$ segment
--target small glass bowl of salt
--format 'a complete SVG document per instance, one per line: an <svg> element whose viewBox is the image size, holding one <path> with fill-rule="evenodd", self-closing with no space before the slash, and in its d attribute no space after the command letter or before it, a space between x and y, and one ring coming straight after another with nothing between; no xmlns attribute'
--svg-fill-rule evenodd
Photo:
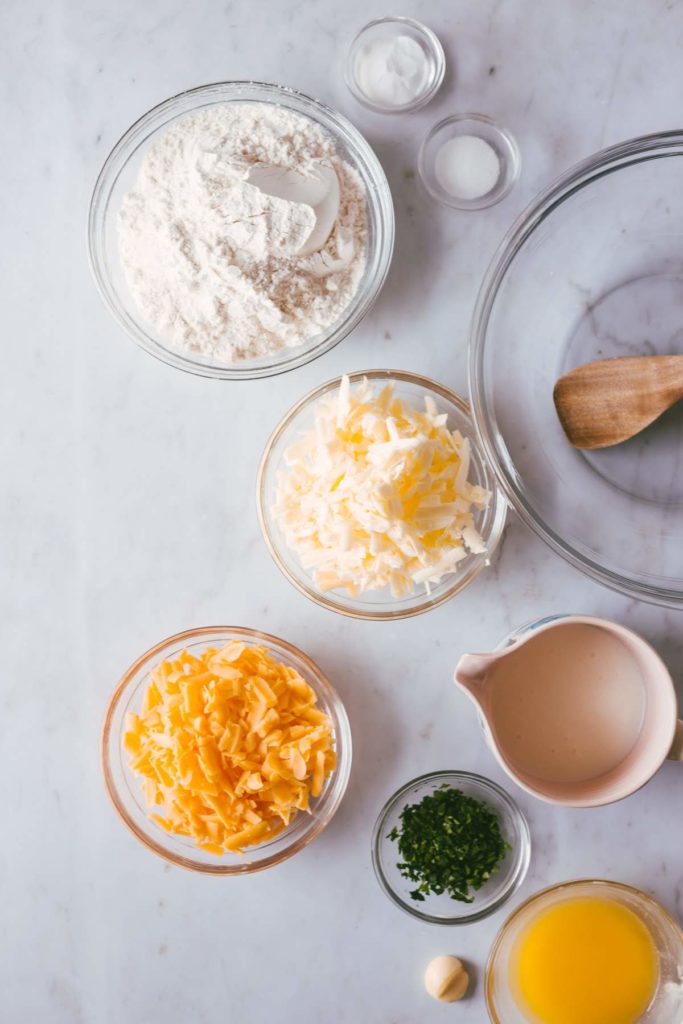
<svg viewBox="0 0 683 1024"><path fill-rule="evenodd" d="M347 60L345 78L349 89L359 102L373 111L383 113L404 113L423 107L432 99L442 84L445 72L445 55L440 41L431 30L414 19L396 16L373 20L362 28L351 44Z"/></svg>
<svg viewBox="0 0 683 1024"><path fill-rule="evenodd" d="M459 210L478 210L494 205L508 194L518 179L521 165L519 150L513 136L484 114L462 114L449 117L436 124L425 136L418 157L419 174L430 196L443 204Z"/></svg>

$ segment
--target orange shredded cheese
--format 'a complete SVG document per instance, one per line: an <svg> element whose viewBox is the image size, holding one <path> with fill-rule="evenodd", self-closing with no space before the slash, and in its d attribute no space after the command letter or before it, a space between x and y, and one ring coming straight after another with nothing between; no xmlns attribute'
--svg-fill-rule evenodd
<svg viewBox="0 0 683 1024"><path fill-rule="evenodd" d="M153 820L170 833L191 837L202 849L217 855L262 843L281 832L300 810L309 811L309 798L319 796L336 763L331 719L317 707L316 693L294 668L277 662L264 648L233 640L220 650L208 648L197 656L183 650L175 660L161 662L152 671L139 714L127 713L123 744L132 770L142 778L142 789Z"/></svg>

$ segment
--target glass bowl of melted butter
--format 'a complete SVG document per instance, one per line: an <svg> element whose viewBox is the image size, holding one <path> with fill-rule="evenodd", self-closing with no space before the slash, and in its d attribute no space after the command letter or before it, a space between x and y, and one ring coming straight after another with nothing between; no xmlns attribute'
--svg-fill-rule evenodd
<svg viewBox="0 0 683 1024"><path fill-rule="evenodd" d="M276 427L267 443L258 474L257 505L263 536L277 566L298 590L319 605L354 618L394 620L428 611L459 593L489 564L502 535L507 507L477 446L468 403L444 385L409 372L381 369L355 373L326 382L301 399Z"/></svg>
<svg viewBox="0 0 683 1024"><path fill-rule="evenodd" d="M579 880L559 884L535 894L518 908L504 924L493 945L486 968L485 995L492 1024L678 1024L683 1018L683 934L674 919L650 896L630 886L605 880Z"/></svg>

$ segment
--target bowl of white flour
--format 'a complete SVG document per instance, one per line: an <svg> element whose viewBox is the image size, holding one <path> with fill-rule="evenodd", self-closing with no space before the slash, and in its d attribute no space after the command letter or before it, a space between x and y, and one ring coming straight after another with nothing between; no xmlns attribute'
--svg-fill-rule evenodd
<svg viewBox="0 0 683 1024"><path fill-rule="evenodd" d="M358 324L378 295L390 266L394 237L394 217L390 191L382 167L365 139L343 116L299 92L276 85L247 82L226 82L200 87L171 98L145 114L120 139L105 162L94 189L89 216L90 263L102 298L119 323L143 349L172 366L200 375L231 379L267 376L300 366L332 348Z"/></svg>

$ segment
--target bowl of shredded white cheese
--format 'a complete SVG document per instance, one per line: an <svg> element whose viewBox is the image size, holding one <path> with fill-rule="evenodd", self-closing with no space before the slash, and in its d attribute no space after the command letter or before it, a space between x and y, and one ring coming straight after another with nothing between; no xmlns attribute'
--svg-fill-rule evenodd
<svg viewBox="0 0 683 1024"><path fill-rule="evenodd" d="M507 506L480 454L468 404L454 392L427 378L403 371L373 370L331 380L305 396L279 423L268 442L258 474L257 501L262 533L276 564L295 587L318 604L354 618L393 619L416 615L439 605L463 589L490 561L502 534Z"/></svg>
<svg viewBox="0 0 683 1024"><path fill-rule="evenodd" d="M145 351L176 367L203 376L238 379L266 376L300 366L333 347L357 325L375 300L386 278L393 250L394 217L390 191L379 161L361 134L343 117L316 100L282 86L248 82L227 82L202 87L177 95L149 111L127 131L108 156L94 188L88 221L91 268L103 299L119 323Z"/></svg>

